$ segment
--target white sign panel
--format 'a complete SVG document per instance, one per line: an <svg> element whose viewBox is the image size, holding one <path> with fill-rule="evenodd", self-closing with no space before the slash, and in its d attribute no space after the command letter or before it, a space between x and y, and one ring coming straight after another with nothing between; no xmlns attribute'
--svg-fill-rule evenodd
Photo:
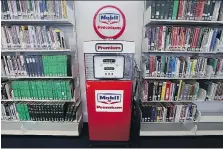
<svg viewBox="0 0 223 149"><path fill-rule="evenodd" d="M110 52L114 51L112 52L121 52L123 49L123 45L119 43L97 43L96 46L96 51L99 52L104 52L105 51Z"/></svg>
<svg viewBox="0 0 223 149"><path fill-rule="evenodd" d="M96 112L123 112L123 95L124 91L122 90L95 90L95 104Z"/></svg>

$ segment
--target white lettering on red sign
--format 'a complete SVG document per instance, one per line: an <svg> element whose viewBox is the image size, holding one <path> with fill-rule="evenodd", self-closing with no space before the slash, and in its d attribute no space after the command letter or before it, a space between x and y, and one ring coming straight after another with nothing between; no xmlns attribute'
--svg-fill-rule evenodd
<svg viewBox="0 0 223 149"><path fill-rule="evenodd" d="M94 29L98 36L102 38L103 39L109 38L110 39L116 39L122 35L125 29L126 23L126 21L124 13L118 8L114 6L110 5L106 5L106 6L101 7L96 13L94 16L93 23Z"/></svg>

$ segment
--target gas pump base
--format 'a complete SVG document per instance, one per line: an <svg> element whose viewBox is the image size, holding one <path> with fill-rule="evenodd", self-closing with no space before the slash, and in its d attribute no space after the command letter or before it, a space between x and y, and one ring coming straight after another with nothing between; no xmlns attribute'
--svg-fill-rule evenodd
<svg viewBox="0 0 223 149"><path fill-rule="evenodd" d="M87 102L88 118L89 140L95 142L90 144L92 146L96 144L122 144L129 147L130 135L130 131L132 108L132 101L133 79L134 62L135 44L134 42L126 41L122 41L106 40L104 41L86 41L83 46L84 48L85 70L86 84L86 96Z"/></svg>
<svg viewBox="0 0 223 149"><path fill-rule="evenodd" d="M102 140L104 141L90 141L89 146L90 148L97 147L127 147L127 148L131 147L131 142L129 141L106 141Z"/></svg>

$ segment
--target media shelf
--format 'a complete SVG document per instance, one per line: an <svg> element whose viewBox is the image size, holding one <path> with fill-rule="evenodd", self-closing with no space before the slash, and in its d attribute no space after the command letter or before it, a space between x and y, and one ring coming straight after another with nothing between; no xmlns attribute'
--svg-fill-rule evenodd
<svg viewBox="0 0 223 149"><path fill-rule="evenodd" d="M145 21L145 26L150 25L179 25L183 26L181 25L188 26L221 26L223 25L223 21L206 21L190 20L170 20L154 19L148 19L146 23Z"/></svg>
<svg viewBox="0 0 223 149"><path fill-rule="evenodd" d="M212 36L213 34L208 35L214 38L209 37L209 41L202 41L200 37L204 37L201 31L206 29L211 30L217 34L222 36L222 30L223 24L222 17L222 13L217 13L211 18L203 18L202 15L208 13L206 12L200 13L198 17L194 12L178 13L178 11L187 11L190 9L183 9L184 6L191 6L184 4L188 1L180 1L168 2L168 6L165 2L153 1L145 1L144 22L142 46L141 65L142 72L140 90L139 88L141 103L146 103L141 106L141 111L148 109L147 113L149 116L142 115L142 112L140 113L142 117L140 136L178 136L223 135L223 115L222 100L179 100L180 101L159 100L164 94L164 98L170 99L186 97L186 99L192 95L198 95L196 94L188 94L188 90L193 91L197 84L200 85L198 89L202 86L202 82L213 82L219 85L223 79L222 72L222 62L216 63L220 64L220 74L216 68L215 70L210 61L213 59L221 59L218 61L222 61L222 44L219 37ZM154 116L152 112L155 110L160 118L160 107L165 110L161 110L164 114L166 109L173 106L177 109L181 106L188 106L187 102L190 102L196 105L196 111L192 121L180 122L143 122L154 120ZM166 94L167 85L165 83L172 86L168 87L171 91L174 89L178 89L178 87L170 88L179 83L182 80L184 88L188 83L190 88L192 84L194 88L186 89L187 93L186 94L182 94L185 90L175 93ZM161 76L162 73L167 74L179 73L176 77L157 77L156 73ZM179 20L178 17L188 17L188 15L192 15L195 19L193 20L189 19ZM196 35L186 31L186 34L181 34L184 30L189 31L199 30ZM220 2L218 1L216 5L216 10L222 11L222 4L217 7ZM188 66L197 72L192 75L190 70L188 76L188 69L187 71ZM203 67L210 68L211 65L214 70L211 72L201 68ZM220 95L216 94L210 99L218 99ZM199 61L199 59L203 61L199 63L193 64L193 60ZM175 66L173 61L171 61L171 57L176 57ZM191 64L185 65L181 63L187 61ZM217 15L221 15L221 20L216 20L218 19ZM184 40L189 38L194 40ZM177 77L182 75L186 77ZM164 12L168 10L168 14ZM208 43L206 48L204 45ZM185 61L181 61L181 57ZM178 42L182 40L185 42ZM194 64L193 68L190 66ZM194 69L198 67L201 69ZM165 92L162 92L163 88ZM206 20L208 19L213 21Z"/></svg>
<svg viewBox="0 0 223 149"><path fill-rule="evenodd" d="M2 68L6 72L1 74L2 82L3 85L7 86L4 93L6 93L10 100L1 100L2 106L2 112L3 116L1 122L2 125L1 134L20 135L46 135L69 136L79 136L83 125L82 111L80 95L78 60L77 42L74 9L75 7L74 2L68 1L58 2L58 10L49 9L45 10L39 7L40 2L31 0L30 4L30 8L24 7L25 8L34 10L25 10L17 9L8 13L2 12L2 18L1 22L2 26L2 32L4 31L5 42L3 43L1 48L2 60L5 64ZM67 119L65 116L57 115L63 107L65 111L62 112L72 120L69 121L58 121ZM11 108L16 115L8 116L3 109L7 109ZM17 8L20 8L21 4L28 5L21 0L18 0ZM54 114L44 115L44 111L52 112ZM53 4L47 2L47 7L52 7ZM76 118L73 122L73 115L76 111ZM13 97L22 98L27 98L27 99L12 99ZM50 98L58 99L56 100L47 100ZM57 100L60 99L72 99L70 100ZM6 6L2 6L2 8L9 8ZM41 120L52 120L50 121L39 121ZM4 94L4 99L8 99ZM12 87L13 82L16 86ZM17 30L20 33L18 37ZM35 98L33 99L28 99L29 97ZM17 92L17 96L15 96L15 92ZM32 120L39 120L37 121L30 121ZM29 13L26 11L32 11ZM56 82L58 83L56 88ZM14 92L10 89L14 89ZM8 3L3 5L8 5Z"/></svg>
<svg viewBox="0 0 223 149"><path fill-rule="evenodd" d="M223 123L223 111L222 113L218 112L202 112L201 116L200 114L199 122L204 123L213 123L211 122L216 123Z"/></svg>
<svg viewBox="0 0 223 149"><path fill-rule="evenodd" d="M62 136L79 136L82 128L83 126L83 120L82 115L77 122L52 122L32 121L1 121L1 126L2 124L1 130L1 134L8 135L43 135Z"/></svg>
<svg viewBox="0 0 223 149"><path fill-rule="evenodd" d="M223 76L218 76L216 77L146 77L143 79L150 80L175 80L173 79L180 80L196 80L211 79L215 80L222 79L223 79Z"/></svg>
<svg viewBox="0 0 223 149"><path fill-rule="evenodd" d="M19 48L15 49L2 49L1 51L2 55L4 55L16 53L17 55L21 53L26 53L26 54L28 53L37 55L48 54L63 54L70 55L72 51L70 50L72 49L60 49L56 50L52 49L22 49Z"/></svg>
<svg viewBox="0 0 223 149"><path fill-rule="evenodd" d="M38 19L12 19L6 20L2 19L1 22L1 24L8 25L49 25L53 26L58 25L69 25L73 26L74 25L74 21L66 19L42 19L44 20Z"/></svg>
<svg viewBox="0 0 223 149"><path fill-rule="evenodd" d="M183 124L181 123L154 123L156 124L151 123L147 124L145 123L141 123L140 136L192 136L194 135L193 128L189 129Z"/></svg>
<svg viewBox="0 0 223 149"><path fill-rule="evenodd" d="M77 101L73 99L71 100L50 100L46 99L40 100L42 99L37 100L27 99L15 99L13 100L1 100L1 102L75 102Z"/></svg>
<svg viewBox="0 0 223 149"><path fill-rule="evenodd" d="M158 54L162 53L166 54L167 53L182 54L200 54L204 55L205 53L205 55L216 54L223 54L223 52L222 51L218 51L214 52L216 51L213 52L209 51L211 52L207 52L203 51L205 52L201 51L143 51L144 54L148 53L151 54L151 53L154 54Z"/></svg>
<svg viewBox="0 0 223 149"><path fill-rule="evenodd" d="M0 78L7 79L71 79L74 77L70 76L3 76Z"/></svg>
<svg viewBox="0 0 223 149"><path fill-rule="evenodd" d="M167 101L163 100L159 101L155 101L151 100L153 101L142 101L145 103L154 102L158 102L158 103L162 102L166 103L164 102L183 102L181 103L186 102L196 102L194 103L199 102L223 102L223 100L213 100L207 101L193 100L183 100L171 101Z"/></svg>

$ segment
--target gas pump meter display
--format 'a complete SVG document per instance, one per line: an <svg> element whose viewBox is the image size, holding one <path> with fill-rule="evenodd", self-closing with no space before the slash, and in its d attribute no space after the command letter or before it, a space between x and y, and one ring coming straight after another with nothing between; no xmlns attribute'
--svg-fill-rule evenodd
<svg viewBox="0 0 223 149"><path fill-rule="evenodd" d="M124 67L125 63L124 56L120 55L107 56L99 55L95 55L94 58L94 77L98 79L108 78L121 79L124 77Z"/></svg>

